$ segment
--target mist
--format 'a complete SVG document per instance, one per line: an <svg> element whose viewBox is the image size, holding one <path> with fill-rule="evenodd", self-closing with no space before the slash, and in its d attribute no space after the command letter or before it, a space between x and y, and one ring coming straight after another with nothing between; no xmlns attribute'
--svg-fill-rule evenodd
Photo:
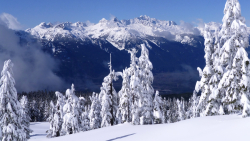
<svg viewBox="0 0 250 141"><path fill-rule="evenodd" d="M54 73L58 68L58 63L48 54L44 53L41 49L41 45L38 43L31 43L27 45L21 45L19 36L17 36L15 29L21 27L18 22L16 18L6 13L4 17L3 14L0 17L0 67L4 66L3 65L5 60L11 59L14 64L13 70L14 74L14 78L16 82L15 86L18 92L26 91L26 92L30 91L43 90L45 89L50 90L59 90L65 86L65 82L59 77ZM8 20L9 16L12 20Z"/></svg>

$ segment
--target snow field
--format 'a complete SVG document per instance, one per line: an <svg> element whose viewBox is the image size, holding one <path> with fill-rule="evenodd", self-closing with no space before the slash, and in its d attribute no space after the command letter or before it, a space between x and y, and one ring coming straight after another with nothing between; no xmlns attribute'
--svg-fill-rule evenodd
<svg viewBox="0 0 250 141"><path fill-rule="evenodd" d="M243 118L239 115L226 115L222 116L213 116L203 117L191 119L169 124L145 125L132 125L129 123L122 124L111 127L107 127L69 135L48 139L45 132L49 127L49 123L45 122L41 122L31 123L31 129L35 131L32 133L30 141L42 141L46 140L53 141L76 141L80 140L91 141L150 141L207 141L249 141L250 137L249 135L250 127L250 118Z"/></svg>

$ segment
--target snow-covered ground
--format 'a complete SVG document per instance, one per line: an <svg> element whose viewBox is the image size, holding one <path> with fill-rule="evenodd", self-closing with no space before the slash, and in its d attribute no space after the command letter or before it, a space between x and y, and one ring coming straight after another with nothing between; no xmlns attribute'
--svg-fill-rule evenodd
<svg viewBox="0 0 250 141"><path fill-rule="evenodd" d="M85 132L81 132L76 134L70 135L49 139L49 141L76 141L80 140L89 141L148 141L197 141L250 141L250 118L241 118L241 116L235 115L225 115L227 116L222 116L204 117L186 120L179 122L170 124L148 125L144 125L134 126L130 124L123 124L89 131ZM34 141L47 140L45 131L49 128L49 123L44 122L44 123L39 122L35 123L31 123L31 127L34 131L30 140L30 141Z"/></svg>

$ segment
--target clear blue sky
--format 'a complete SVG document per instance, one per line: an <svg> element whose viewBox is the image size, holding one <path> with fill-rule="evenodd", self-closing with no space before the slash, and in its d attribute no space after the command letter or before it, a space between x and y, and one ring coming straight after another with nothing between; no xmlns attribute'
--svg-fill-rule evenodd
<svg viewBox="0 0 250 141"><path fill-rule="evenodd" d="M119 19L129 19L137 17L141 15L145 15L162 20L171 20L179 23L181 20L192 23L198 19L202 19L206 22L214 21L217 22L221 22L223 15L223 11L226 0L0 0L0 13L8 13L12 15L17 18L19 22L27 28L35 26L42 22L75 22L79 21L84 22L88 20L91 22L96 23L102 18L110 19L110 15L114 15ZM241 5L242 10L242 14L246 19L250 21L250 0L239 0Z"/></svg>

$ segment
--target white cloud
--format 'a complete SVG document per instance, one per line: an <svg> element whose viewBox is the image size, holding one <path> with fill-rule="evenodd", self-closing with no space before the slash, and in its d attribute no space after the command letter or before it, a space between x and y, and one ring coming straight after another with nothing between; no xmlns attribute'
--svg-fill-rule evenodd
<svg viewBox="0 0 250 141"><path fill-rule="evenodd" d="M16 18L10 14L6 13L3 13L0 15L1 23L5 25L9 28L14 30L18 30L22 29L22 25L18 22L17 18Z"/></svg>

